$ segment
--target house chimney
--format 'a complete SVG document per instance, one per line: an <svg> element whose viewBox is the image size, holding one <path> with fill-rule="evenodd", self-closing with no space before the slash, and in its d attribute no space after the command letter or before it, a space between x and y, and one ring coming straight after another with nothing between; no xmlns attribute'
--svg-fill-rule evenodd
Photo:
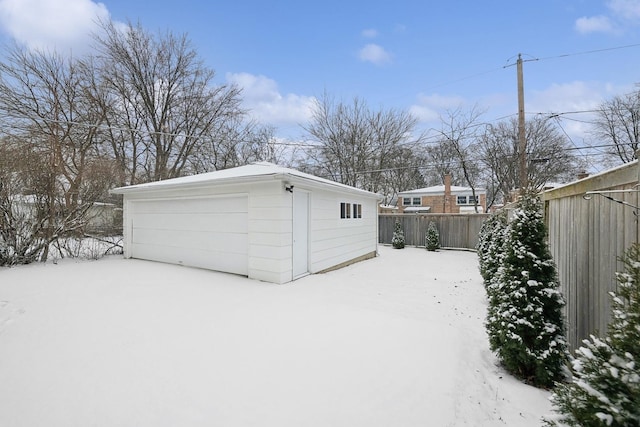
<svg viewBox="0 0 640 427"><path fill-rule="evenodd" d="M450 199L451 199L451 176L448 172L444 176L444 200L443 213L451 213L452 209L451 207L452 203Z"/></svg>
<svg viewBox="0 0 640 427"><path fill-rule="evenodd" d="M444 184L445 190L444 188L445 194L445 196L448 197L451 195L451 175L448 173L447 172L444 176Z"/></svg>

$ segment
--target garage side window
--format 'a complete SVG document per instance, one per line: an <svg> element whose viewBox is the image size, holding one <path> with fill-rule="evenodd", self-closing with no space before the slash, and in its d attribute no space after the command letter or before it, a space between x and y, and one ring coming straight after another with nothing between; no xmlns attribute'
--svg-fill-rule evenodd
<svg viewBox="0 0 640 427"><path fill-rule="evenodd" d="M355 218L362 218L362 206L361 204L342 202L340 205L340 218L344 219Z"/></svg>
<svg viewBox="0 0 640 427"><path fill-rule="evenodd" d="M343 219L347 219L351 217L351 213L350 210L351 206L350 203L341 202L340 207L340 217Z"/></svg>
<svg viewBox="0 0 640 427"><path fill-rule="evenodd" d="M353 207L353 218L362 218L362 208L361 204L355 204L354 202Z"/></svg>

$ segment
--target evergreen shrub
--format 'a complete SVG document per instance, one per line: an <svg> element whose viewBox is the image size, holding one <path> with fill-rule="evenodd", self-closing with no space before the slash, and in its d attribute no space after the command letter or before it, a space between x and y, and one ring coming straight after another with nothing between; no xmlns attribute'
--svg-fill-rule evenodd
<svg viewBox="0 0 640 427"><path fill-rule="evenodd" d="M405 247L405 239L404 232L402 228L402 225L397 218L394 224L394 231L391 242L393 247L397 249L401 249Z"/></svg>
<svg viewBox="0 0 640 427"><path fill-rule="evenodd" d="M426 245L426 249L429 251L434 251L440 248L439 235L435 222L430 221L427 230L425 239Z"/></svg>
<svg viewBox="0 0 640 427"><path fill-rule="evenodd" d="M526 193L520 200L505 230L501 262L488 284L489 304L486 326L491 348L507 371L534 386L550 387L563 377L564 365L567 357L563 311L564 302L560 293L556 270L546 243L546 229L541 211L541 202L535 193Z"/></svg>

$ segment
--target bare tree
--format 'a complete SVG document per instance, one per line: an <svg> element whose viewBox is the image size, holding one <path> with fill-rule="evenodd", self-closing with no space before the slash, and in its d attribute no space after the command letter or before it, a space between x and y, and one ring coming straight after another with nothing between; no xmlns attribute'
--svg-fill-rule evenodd
<svg viewBox="0 0 640 427"><path fill-rule="evenodd" d="M380 180L381 186L378 192L383 198L382 203L388 205L397 200L398 192L425 187L426 183L424 176L422 165L426 162L422 149L417 150L405 147L401 147L394 156L393 163L397 166L385 169L381 172L382 176Z"/></svg>
<svg viewBox="0 0 640 427"><path fill-rule="evenodd" d="M270 126L265 126L253 121L246 121L242 116L234 120L230 120L224 128L219 128L208 138L206 143L192 156L190 169L194 173L206 172L234 167L258 161L266 161L278 164L288 163L284 155L285 146L277 143L274 128Z"/></svg>
<svg viewBox="0 0 640 427"><path fill-rule="evenodd" d="M81 61L42 51L31 51L15 45L7 49L5 59L0 65L0 119L8 139L19 152L28 153L34 163L30 165L33 176L29 179L22 179L23 187L13 187L13 196L30 197L29 205L38 204L36 222L43 228L34 232L43 233L48 243L65 234L82 229L86 224L86 212L97 199L105 195L112 180L104 180L105 175L97 179L92 175L93 165L99 162L104 166L109 164L109 158L102 158L96 149L100 127L104 116L101 109L93 108L87 78L93 72L83 65ZM43 248L42 259L47 259L48 244Z"/></svg>
<svg viewBox="0 0 640 427"><path fill-rule="evenodd" d="M49 179L46 155L39 153L30 146L25 146L9 136L5 136L0 139L0 266L4 265L25 264L39 260L49 243L49 239L45 232L48 221L48 210L46 200L46 194L41 193L31 194L25 194L30 189L45 188Z"/></svg>
<svg viewBox="0 0 640 427"><path fill-rule="evenodd" d="M285 156L286 147L278 143L275 134L275 129L273 126L261 125L255 122L249 122L245 127L246 131L242 133L246 136L241 139L241 143L238 148L239 158L239 165L245 164L258 161L265 161L277 164L284 164L288 162Z"/></svg>
<svg viewBox="0 0 640 427"><path fill-rule="evenodd" d="M430 160L443 183L445 174L451 174L453 182L465 183L472 191L472 195L475 201L475 209L478 213L478 206L476 192L481 176L481 170L478 162L474 155L477 150L481 116L485 113L478 106L474 106L466 112L460 108L447 111L445 116L441 116L441 129L438 133L438 143L434 146L430 147L428 151Z"/></svg>
<svg viewBox="0 0 640 427"><path fill-rule="evenodd" d="M526 122L527 158L527 168L528 180L532 188L540 189L550 182L565 182L574 178L585 166L583 162L571 153L569 142L548 119L538 116ZM486 127L480 138L480 160L486 169L488 175L485 180L490 183L488 187L495 191L489 198L508 200L511 191L518 187L519 174L518 169L518 156L517 119L511 119Z"/></svg>
<svg viewBox="0 0 640 427"><path fill-rule="evenodd" d="M619 158L624 164L637 159L636 153L640 145L640 92L637 91L630 94L617 96L612 99L601 104L598 110L596 119L594 123L594 135L605 142L613 144L609 154Z"/></svg>
<svg viewBox="0 0 640 427"><path fill-rule="evenodd" d="M304 168L317 174L345 184L380 193L384 192L388 196L406 188L394 188L398 175L388 173L392 170L416 166L412 160L407 158L411 151L420 147L422 135L414 136L417 119L405 112L392 109L376 111L371 110L364 101L356 97L351 103L337 102L326 94L317 101L313 110L311 122L304 127L310 140L317 146L310 150L308 163Z"/></svg>
<svg viewBox="0 0 640 427"><path fill-rule="evenodd" d="M96 45L100 62L102 80L112 93L105 104L108 109L109 142L114 155L127 175L126 183L164 179L179 176L188 171L195 153L202 149L212 136L227 129L231 123L245 113L240 107L240 89L233 85L215 85L213 81L215 74L213 70L205 66L185 35L178 36L169 32L155 37L138 25L129 24L124 30L111 22L102 22L102 33L96 35Z"/></svg>
<svg viewBox="0 0 640 427"><path fill-rule="evenodd" d="M516 188L519 180L519 174L517 152L518 147L517 130L517 121L501 121L494 125L488 125L480 137L480 161L485 172L485 179L487 190L487 207L491 206L497 202L508 201L512 190Z"/></svg>

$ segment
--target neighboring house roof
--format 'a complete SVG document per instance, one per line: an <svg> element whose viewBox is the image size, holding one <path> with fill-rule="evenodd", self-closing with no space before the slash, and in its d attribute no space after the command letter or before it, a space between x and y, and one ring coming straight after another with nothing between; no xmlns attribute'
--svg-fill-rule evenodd
<svg viewBox="0 0 640 427"><path fill-rule="evenodd" d="M476 211L475 206L460 206L459 208L459 212L462 213L476 213ZM478 210L478 213L483 213L483 207L480 205L477 206Z"/></svg>
<svg viewBox="0 0 640 427"><path fill-rule="evenodd" d="M437 185L439 186L434 186L411 190L400 192L398 196L409 195L418 195L441 194L445 193L445 185ZM450 186L451 194L465 193L472 193L472 187ZM476 188L475 190L476 194L485 193L485 189L481 188Z"/></svg>
<svg viewBox="0 0 640 427"><path fill-rule="evenodd" d="M143 191L164 190L189 186L203 186L211 184L224 184L257 181L265 179L300 180L310 185L330 186L340 190L379 199L379 195L363 190L292 169L280 166L267 162L257 162L248 165L211 172L176 178L116 188L110 191L114 194L125 194Z"/></svg>
<svg viewBox="0 0 640 427"><path fill-rule="evenodd" d="M409 206L411 207L406 207L404 210L405 213L410 212L420 213L423 212L429 212L431 209L431 207L427 206Z"/></svg>

